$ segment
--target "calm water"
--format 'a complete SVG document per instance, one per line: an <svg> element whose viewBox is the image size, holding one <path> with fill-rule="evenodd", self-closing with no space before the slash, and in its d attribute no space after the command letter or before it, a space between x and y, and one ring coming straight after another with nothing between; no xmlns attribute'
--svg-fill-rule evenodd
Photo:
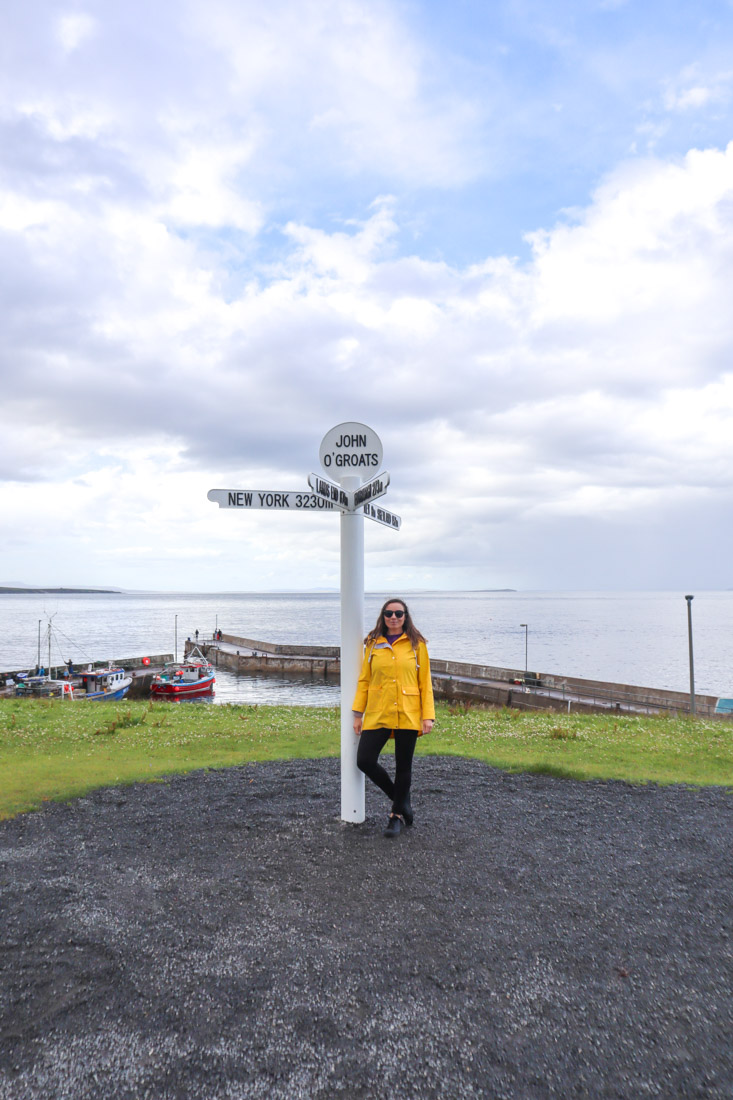
<svg viewBox="0 0 733 1100"><path fill-rule="evenodd" d="M689 691L687 608L683 592L508 593L415 593L407 597L416 623L429 640L431 655L522 669L525 662L525 631L519 624L528 623L528 664L530 671L569 675ZM98 660L174 652L176 617L179 655L184 639L197 629L207 636L218 626L225 632L266 641L338 645L339 637L339 594L307 594L238 594L0 595L0 669L18 669L36 664L39 620L42 634L42 662L48 662L47 623L52 618L52 662ZM733 592L698 592L692 604L696 689L699 693L733 694ZM337 704L339 687L259 677L237 677L220 669L215 701L230 702ZM365 598L365 625L372 626L384 597L380 594Z"/></svg>

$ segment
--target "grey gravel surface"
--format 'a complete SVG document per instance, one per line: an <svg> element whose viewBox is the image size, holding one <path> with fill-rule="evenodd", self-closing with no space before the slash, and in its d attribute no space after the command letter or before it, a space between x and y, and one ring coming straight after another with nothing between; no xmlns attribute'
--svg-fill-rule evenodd
<svg viewBox="0 0 733 1100"><path fill-rule="evenodd" d="M366 824L354 827L339 822L338 761L297 761L194 774L159 784L109 790L0 824L0 1098L140 1098L523 1097L733 1097L733 1041L731 916L733 796L725 790L645 787L511 775L459 758L424 757L415 762L415 827L393 841L382 838L384 796L369 787Z"/></svg>

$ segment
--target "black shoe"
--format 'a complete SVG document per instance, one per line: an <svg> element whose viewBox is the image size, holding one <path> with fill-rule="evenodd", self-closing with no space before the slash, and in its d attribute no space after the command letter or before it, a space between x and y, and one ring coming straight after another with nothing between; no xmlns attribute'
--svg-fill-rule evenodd
<svg viewBox="0 0 733 1100"><path fill-rule="evenodd" d="M392 808L392 813L397 814L403 818L405 825L409 827L412 826L414 819L414 815L409 800L399 805L395 803Z"/></svg>
<svg viewBox="0 0 733 1100"><path fill-rule="evenodd" d="M399 835L402 830L403 822L401 817L393 813L390 816L388 825L383 831L383 836L388 837L395 837Z"/></svg>

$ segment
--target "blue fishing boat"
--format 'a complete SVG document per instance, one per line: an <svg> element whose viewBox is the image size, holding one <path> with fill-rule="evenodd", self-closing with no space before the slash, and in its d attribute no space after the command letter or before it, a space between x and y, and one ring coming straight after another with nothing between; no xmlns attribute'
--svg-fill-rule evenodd
<svg viewBox="0 0 733 1100"><path fill-rule="evenodd" d="M132 682L132 676L121 667L105 667L80 673L80 683L74 687L75 698L82 699L106 699L113 700L125 698Z"/></svg>

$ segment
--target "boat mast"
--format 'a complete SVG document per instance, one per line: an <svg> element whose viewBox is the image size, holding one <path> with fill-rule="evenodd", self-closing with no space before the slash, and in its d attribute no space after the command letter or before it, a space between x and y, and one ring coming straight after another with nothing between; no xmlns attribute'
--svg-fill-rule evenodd
<svg viewBox="0 0 733 1100"><path fill-rule="evenodd" d="M52 625L52 620L55 615L49 616L48 625L48 661L47 672L48 678L53 679L51 667L51 647Z"/></svg>

